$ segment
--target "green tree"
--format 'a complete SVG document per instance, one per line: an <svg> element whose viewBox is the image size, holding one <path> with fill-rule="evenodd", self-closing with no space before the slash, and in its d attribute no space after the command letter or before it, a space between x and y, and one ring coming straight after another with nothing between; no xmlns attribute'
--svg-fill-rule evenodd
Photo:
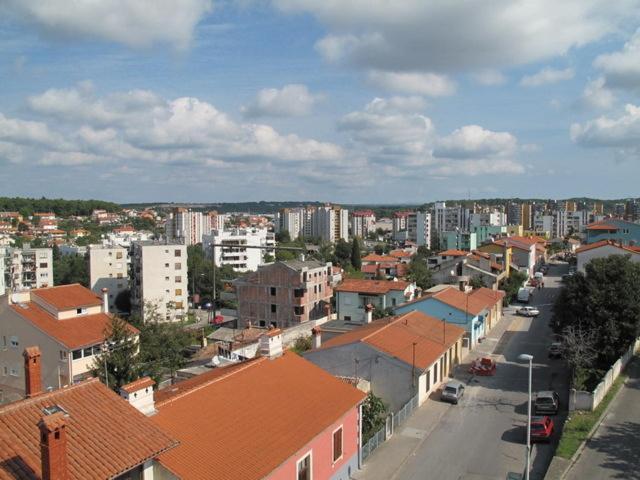
<svg viewBox="0 0 640 480"><path fill-rule="evenodd" d="M374 246L374 252L379 255L383 255L389 253L390 249L389 245L385 243L379 243Z"/></svg>
<svg viewBox="0 0 640 480"><path fill-rule="evenodd" d="M351 258L351 263L354 269L359 271L362 265L361 256L360 241L359 243L358 237L354 237L352 241Z"/></svg>
<svg viewBox="0 0 640 480"><path fill-rule="evenodd" d="M387 309L380 309L376 308L373 310L372 317L375 319L379 319L389 317L394 315L394 310L390 307L385 308Z"/></svg>
<svg viewBox="0 0 640 480"><path fill-rule="evenodd" d="M118 393L120 387L138 378L139 374L139 361L137 357L138 344L136 337L128 323L118 317L113 316L110 324L105 331L105 342L104 351L96 357L92 366L93 375L98 377L101 381Z"/></svg>
<svg viewBox="0 0 640 480"><path fill-rule="evenodd" d="M334 255L337 263L344 268L351 264L351 245L343 239L339 239L335 244L334 251Z"/></svg>
<svg viewBox="0 0 640 480"><path fill-rule="evenodd" d="M76 283L78 283L88 288L89 286L89 276L87 259L83 256L75 255L61 255L56 259L54 257L53 263L54 285L66 285Z"/></svg>
<svg viewBox="0 0 640 480"><path fill-rule="evenodd" d="M504 305L507 306L515 299L519 290L527 279L527 274L524 272L520 272L517 270L512 268L508 277L501 280L499 286L500 289L505 291L505 296L503 302Z"/></svg>
<svg viewBox="0 0 640 480"><path fill-rule="evenodd" d="M272 263L275 259L276 258L272 255L267 253L267 254L264 255L264 263Z"/></svg>
<svg viewBox="0 0 640 480"><path fill-rule="evenodd" d="M293 347L290 350L298 354L312 349L313 345L313 341L311 336L301 336L295 340Z"/></svg>
<svg viewBox="0 0 640 480"><path fill-rule="evenodd" d="M433 286L432 273L428 267L426 261L423 257L415 256L409 264L408 269L407 279L423 290L429 289Z"/></svg>
<svg viewBox="0 0 640 480"><path fill-rule="evenodd" d="M381 398L377 397L371 392L369 392L362 405L362 414L363 442L367 442L371 437L385 425L387 410L387 408Z"/></svg>
<svg viewBox="0 0 640 480"><path fill-rule="evenodd" d="M291 239L290 234L288 230L283 230L275 234L275 238L276 242L281 243L291 243Z"/></svg>
<svg viewBox="0 0 640 480"><path fill-rule="evenodd" d="M417 256L422 256L420 257L426 258L430 257L432 254L432 252L427 246L423 245L418 247L417 252Z"/></svg>
<svg viewBox="0 0 640 480"><path fill-rule="evenodd" d="M469 285L475 290L481 288L485 286L484 283L483 278L484 278L483 274L479 274L471 277L469 281Z"/></svg>

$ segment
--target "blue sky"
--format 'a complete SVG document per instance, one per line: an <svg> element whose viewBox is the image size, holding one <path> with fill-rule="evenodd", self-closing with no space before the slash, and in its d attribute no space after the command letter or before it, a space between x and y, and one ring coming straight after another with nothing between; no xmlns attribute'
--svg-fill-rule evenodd
<svg viewBox="0 0 640 480"><path fill-rule="evenodd" d="M117 201L205 201L314 200L357 203L418 203L446 198L590 196L608 198L636 196L640 167L640 1L583 0L520 2L501 0L495 2L432 0L324 0L222 1L210 0L105 0L101 2L53 0L3 0L0 6L0 195L100 198Z"/></svg>

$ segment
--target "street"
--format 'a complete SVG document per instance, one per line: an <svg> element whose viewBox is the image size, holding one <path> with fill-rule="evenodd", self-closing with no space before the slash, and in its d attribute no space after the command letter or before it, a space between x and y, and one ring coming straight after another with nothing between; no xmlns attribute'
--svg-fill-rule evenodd
<svg viewBox="0 0 640 480"><path fill-rule="evenodd" d="M551 340L551 330L548 325L553 301L561 286L560 277L567 269L566 264L552 265L545 280L545 289L535 291L531 304L538 307L542 313L536 318L516 317L514 305L505 311L507 327L501 338L486 339L479 348L492 353L498 364L496 376L490 377L474 377L467 372L467 365L459 366L455 377L468 385L463 400L457 406L448 406L435 425L414 448L412 452L391 478L396 479L421 479L456 480L505 479L508 472L522 473L525 465L528 374L528 364L518 363L517 356L522 353L533 354L533 392L552 389L561 394L561 410L566 411L567 377L564 361L548 359L547 350ZM533 447L531 479L542 479L549 464L559 435L555 432L551 444L538 444ZM429 400L419 409L442 409L437 395ZM381 478L374 469L367 471L367 464L360 478L371 479ZM404 428L413 432L410 419ZM561 412L554 420L564 418L565 413ZM376 454L384 455L386 449L382 448ZM396 435L405 434L401 429Z"/></svg>
<svg viewBox="0 0 640 480"><path fill-rule="evenodd" d="M586 446L575 465L571 468L565 478L569 480L588 479L600 480L617 479L640 479L640 424L640 362L636 360L629 365L629 378L626 383L612 403L609 411L591 439L587 441Z"/></svg>

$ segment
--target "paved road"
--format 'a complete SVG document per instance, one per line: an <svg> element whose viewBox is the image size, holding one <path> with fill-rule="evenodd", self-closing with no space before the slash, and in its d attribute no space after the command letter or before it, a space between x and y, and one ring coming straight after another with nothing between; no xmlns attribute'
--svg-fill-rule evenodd
<svg viewBox="0 0 640 480"><path fill-rule="evenodd" d="M613 401L609 412L592 438L587 442L586 446L579 459L565 478L569 480L587 479L594 480L624 479L635 480L640 479L640 361L636 360L629 366L629 379L617 397Z"/></svg>
<svg viewBox="0 0 640 480"><path fill-rule="evenodd" d="M482 480L489 479L505 480L507 472L522 472L524 468L527 406L528 366L517 361L517 357L521 352L534 355L533 382L533 391L552 389L562 393L567 391L567 379L566 368L562 360L548 360L547 350L551 337L551 331L548 325L551 314L551 306L560 286L560 275L566 271L566 264L551 267L543 290L536 290L531 304L540 307L541 315L535 319L513 316L510 326L495 347L494 354L498 362L497 373L494 377L471 377L462 365L456 377L468 383L465 396L458 406L450 406L437 425L423 441L415 452L395 474L392 479ZM551 445L537 445L534 449L531 479L542 479L553 455L557 433ZM563 406L568 403L564 397Z"/></svg>

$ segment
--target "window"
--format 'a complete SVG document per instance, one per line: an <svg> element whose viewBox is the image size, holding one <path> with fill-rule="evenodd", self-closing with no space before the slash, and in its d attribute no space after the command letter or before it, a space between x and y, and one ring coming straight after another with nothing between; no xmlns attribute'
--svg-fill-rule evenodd
<svg viewBox="0 0 640 480"><path fill-rule="evenodd" d="M392 306L396 306L396 298L392 298Z"/></svg>
<svg viewBox="0 0 640 480"><path fill-rule="evenodd" d="M297 480L312 480L311 471L312 466L311 459L311 451L307 455L297 462Z"/></svg>
<svg viewBox="0 0 640 480"><path fill-rule="evenodd" d="M7 347L7 338L8 337L4 336L2 338L2 345L3 347Z"/></svg>
<svg viewBox="0 0 640 480"><path fill-rule="evenodd" d="M302 306L294 306L294 314L297 315L303 315L304 313L304 307Z"/></svg>
<svg viewBox="0 0 640 480"><path fill-rule="evenodd" d="M11 367L10 370L9 375L17 377L18 375L18 369L14 367Z"/></svg>
<svg viewBox="0 0 640 480"><path fill-rule="evenodd" d="M76 312L79 315L88 313L86 308L78 308L77 307Z"/></svg>
<svg viewBox="0 0 640 480"><path fill-rule="evenodd" d="M276 296L276 287L270 287L270 295L272 296Z"/></svg>
<svg viewBox="0 0 640 480"><path fill-rule="evenodd" d="M307 283L306 282L308 281L308 277L307 272L304 272L303 275L303 282Z"/></svg>
<svg viewBox="0 0 640 480"><path fill-rule="evenodd" d="M277 308L276 304L271 304L271 311L272 313L276 313Z"/></svg>
<svg viewBox="0 0 640 480"><path fill-rule="evenodd" d="M343 431L342 426L333 432L333 461L334 463L341 459L343 454L342 446L343 440Z"/></svg>
<svg viewBox="0 0 640 480"><path fill-rule="evenodd" d="M304 289L294 289L294 298L302 298L304 295Z"/></svg>
<svg viewBox="0 0 640 480"><path fill-rule="evenodd" d="M165 276L165 281L169 281L170 279L171 278L167 276L166 278Z"/></svg>
<svg viewBox="0 0 640 480"><path fill-rule="evenodd" d="M181 257L181 250L177 249L174 252L174 256L177 257Z"/></svg>
<svg viewBox="0 0 640 480"><path fill-rule="evenodd" d="M177 262L179 263L175 263L175 270L180 270L181 268L181 263Z"/></svg>
<svg viewBox="0 0 640 480"><path fill-rule="evenodd" d="M122 277L123 279L123 274L121 273L117 273L117 278L121 279Z"/></svg>
<svg viewBox="0 0 640 480"><path fill-rule="evenodd" d="M175 283L181 283L181 281L182 277L180 276L176 276L175 279Z"/></svg>
<svg viewBox="0 0 640 480"><path fill-rule="evenodd" d="M165 268L169 268L169 263L165 263Z"/></svg>
<svg viewBox="0 0 640 480"><path fill-rule="evenodd" d="M317 291L317 285L314 285L314 294L315 294L319 293Z"/></svg>
<svg viewBox="0 0 640 480"><path fill-rule="evenodd" d="M175 296L181 296L182 294L182 289L175 289Z"/></svg>
<svg viewBox="0 0 640 480"><path fill-rule="evenodd" d="M61 361L63 361L67 359L67 352L63 350L59 351L59 356Z"/></svg>
<svg viewBox="0 0 640 480"><path fill-rule="evenodd" d="M351 316L344 316L344 320L347 321L351 321Z"/></svg>
<svg viewBox="0 0 640 480"><path fill-rule="evenodd" d="M79 350L74 350L72 353L72 359L75 360L82 358L82 350L78 349Z"/></svg>
<svg viewBox="0 0 640 480"><path fill-rule="evenodd" d="M10 343L11 347L16 348L19 346L19 341L17 336L11 336L10 339Z"/></svg>
<svg viewBox="0 0 640 480"><path fill-rule="evenodd" d="M122 259L123 257L123 253L121 252L116 252L116 259Z"/></svg>
<svg viewBox="0 0 640 480"><path fill-rule="evenodd" d="M88 347L83 350L83 357L87 357L92 356L92 347Z"/></svg>
<svg viewBox="0 0 640 480"><path fill-rule="evenodd" d="M9 367L5 366L3 368L3 375L6 376L8 375L8 368Z"/></svg>
<svg viewBox="0 0 640 480"><path fill-rule="evenodd" d="M41 262L39 265L40 268L46 268L48 267L48 263L44 262Z"/></svg>
<svg viewBox="0 0 640 480"><path fill-rule="evenodd" d="M175 309L181 310L179 309L183 309L183 302L181 301L177 301L174 303Z"/></svg>

